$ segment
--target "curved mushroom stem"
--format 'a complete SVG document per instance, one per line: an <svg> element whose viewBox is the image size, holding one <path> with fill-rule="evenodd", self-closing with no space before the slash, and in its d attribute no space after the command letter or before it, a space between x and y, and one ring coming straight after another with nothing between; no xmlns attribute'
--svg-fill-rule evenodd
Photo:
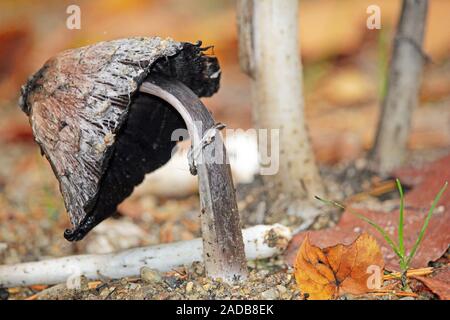
<svg viewBox="0 0 450 320"><path fill-rule="evenodd" d="M201 211L201 223L203 243L203 253L206 271L211 278L221 278L227 281L235 281L245 279L247 275L246 261L237 205L230 167L223 142L217 131L221 125L216 125L210 113L197 96L186 86L178 80L165 78L161 76L151 76L140 86L140 91L163 99L176 109L185 121L192 142L190 162L194 165L193 171L198 173Z"/></svg>

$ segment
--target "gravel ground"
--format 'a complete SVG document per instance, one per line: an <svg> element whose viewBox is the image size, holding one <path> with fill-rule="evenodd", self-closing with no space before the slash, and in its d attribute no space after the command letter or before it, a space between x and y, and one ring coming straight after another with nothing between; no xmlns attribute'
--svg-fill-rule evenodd
<svg viewBox="0 0 450 320"><path fill-rule="evenodd" d="M0 149L5 151L0 154L0 237L0 264L9 264L82 253L104 253L138 246L192 239L200 236L197 195L181 199L160 199L150 196L128 199L120 208L117 216L104 222L80 243L68 243L62 236L65 228L70 227L59 193L58 186L49 165L39 154L35 144L20 143L0 145ZM281 256L273 259L248 263L251 270L248 281L235 286L206 278L201 264L161 274L152 270L143 270L142 276L134 279L106 280L88 283L86 279L81 279L81 288L68 290L65 283L50 287L37 286L21 288L0 289L0 299L104 299L306 299L296 287L292 269L287 266ZM365 164L362 159L354 163L322 169L322 174L334 199L342 200L351 195L368 190L379 179L364 170ZM267 199L261 181L257 179L251 186L238 186L238 201L243 223L247 226L263 222ZM334 226L341 213L332 208L325 208L310 228L319 229ZM394 191L380 198L366 197L363 203L378 207L389 206L398 199ZM300 221L295 217L286 217L281 222L286 225L297 227ZM357 299L399 299L395 296L378 296L368 295ZM443 151L425 153L428 160L438 157ZM418 297L424 299L434 298L431 294ZM345 296L340 299L354 299L357 297ZM418 154L411 159L424 159Z"/></svg>

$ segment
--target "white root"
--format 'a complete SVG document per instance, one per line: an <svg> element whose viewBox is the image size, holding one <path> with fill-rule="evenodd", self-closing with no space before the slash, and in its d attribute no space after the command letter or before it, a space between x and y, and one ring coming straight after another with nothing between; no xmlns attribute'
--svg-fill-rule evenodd
<svg viewBox="0 0 450 320"><path fill-rule="evenodd" d="M141 267L146 266L164 272L180 266L189 265L196 261L202 261L202 239L198 238L193 240L145 247L131 249L116 253L96 255L79 255L34 262L0 266L0 287L7 287L24 286L36 284L43 284L47 285L65 282L82 275L91 280L102 279L115 279L125 277L139 276ZM291 230L284 226L276 224L274 225L258 225L243 230L244 245L247 259L251 260L271 257L283 252L292 236Z"/></svg>

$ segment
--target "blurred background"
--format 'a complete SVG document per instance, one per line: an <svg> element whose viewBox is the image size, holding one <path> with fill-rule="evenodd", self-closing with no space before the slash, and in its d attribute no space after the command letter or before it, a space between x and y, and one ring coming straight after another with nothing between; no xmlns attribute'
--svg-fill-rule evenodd
<svg viewBox="0 0 450 320"><path fill-rule="evenodd" d="M199 232L197 212L198 200L196 195L179 199L157 197L149 195L127 200L120 208L122 219L104 221L83 243L67 243L61 234L69 225L56 180L47 161L40 156L39 149L33 140L28 120L18 107L17 101L21 85L50 57L65 49L87 45L100 41L133 36L153 36L170 37L179 41L203 41L204 45L213 45L222 67L222 81L219 93L205 101L217 120L225 123L231 128L251 128L251 118L249 81L239 69L235 2L230 0L111 0L79 1L43 0L39 1L1 0L0 5L0 263L10 263L79 252L104 252L137 245L188 239L198 236ZM330 167L360 158L372 145L380 103L384 94L392 41L401 4L399 0L300 0L300 37L304 79L306 115L314 150L319 164ZM413 116L413 127L409 142L409 148L422 157L449 151L450 142L450 0L430 0L424 49L433 61L425 66L420 97L420 105ZM73 3L81 7L81 30L66 29L66 8ZM381 6L381 30L366 29L367 8L371 3Z"/></svg>

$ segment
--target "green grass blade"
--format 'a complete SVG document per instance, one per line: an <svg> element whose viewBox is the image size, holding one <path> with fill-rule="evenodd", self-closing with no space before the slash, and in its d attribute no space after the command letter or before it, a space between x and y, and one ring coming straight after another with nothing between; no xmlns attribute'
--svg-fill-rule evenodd
<svg viewBox="0 0 450 320"><path fill-rule="evenodd" d="M399 220L398 229L398 247L400 254L404 257L405 257L404 236L404 194L402 186L399 179L396 179L396 183L400 196Z"/></svg>
<svg viewBox="0 0 450 320"><path fill-rule="evenodd" d="M391 247L395 253L400 259L404 259L395 243L394 242L383 228L370 219L361 214L360 214L355 211L351 209L348 209L350 213L351 213L356 216L360 219L366 222L376 229L383 237L386 241ZM317 196L314 197L325 204L332 205L338 207L342 209L346 209L347 208L343 205L335 201L323 199Z"/></svg>
<svg viewBox="0 0 450 320"><path fill-rule="evenodd" d="M338 202L331 200L320 198L320 197L316 195L315 198L316 199L326 204L327 205L331 205L345 210L347 208L344 205Z"/></svg>
<svg viewBox="0 0 450 320"><path fill-rule="evenodd" d="M406 267L408 268L420 244L424 236L426 229L433 214L435 208L442 195L446 189L448 185L448 182L445 182L444 186L441 189L435 198L429 211L427 215L421 230L417 239L410 253L406 262Z"/></svg>

